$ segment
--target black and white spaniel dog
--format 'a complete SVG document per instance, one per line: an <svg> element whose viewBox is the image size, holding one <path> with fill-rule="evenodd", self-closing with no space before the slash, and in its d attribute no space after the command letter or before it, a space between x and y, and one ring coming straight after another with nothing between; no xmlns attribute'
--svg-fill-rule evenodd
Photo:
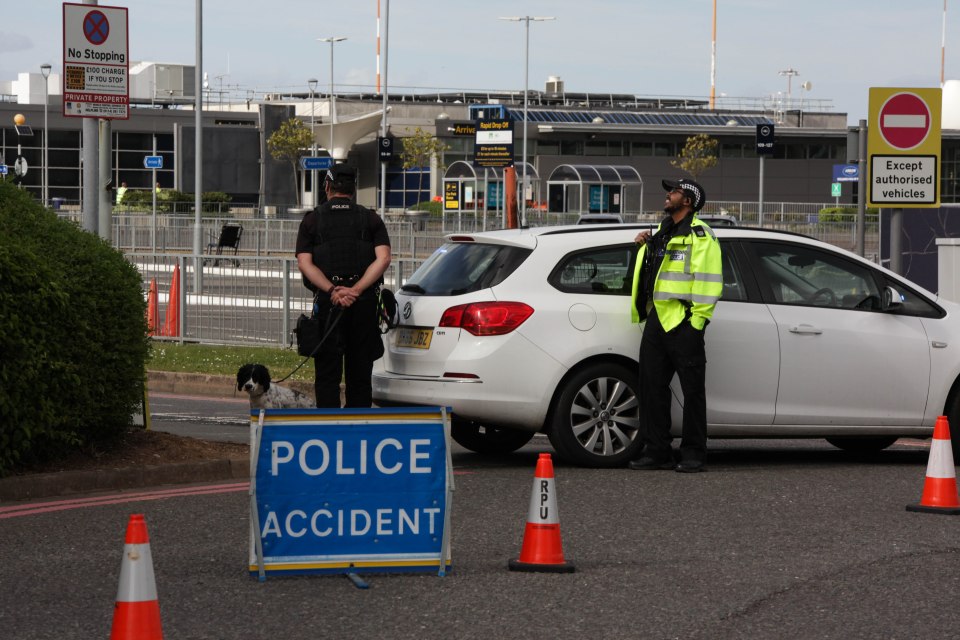
<svg viewBox="0 0 960 640"><path fill-rule="evenodd" d="M237 391L244 391L249 395L251 409L309 408L316 407L315 402L307 395L298 391L271 383L270 373L267 367L261 364L244 364L237 373Z"/></svg>

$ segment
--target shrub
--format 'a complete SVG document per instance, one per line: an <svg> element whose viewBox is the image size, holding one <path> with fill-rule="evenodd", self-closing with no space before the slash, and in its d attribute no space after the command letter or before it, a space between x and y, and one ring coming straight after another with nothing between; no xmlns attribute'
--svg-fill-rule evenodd
<svg viewBox="0 0 960 640"><path fill-rule="evenodd" d="M439 216L442 212L443 203L434 201L423 201L409 208L410 210L425 211L429 212L432 215Z"/></svg>
<svg viewBox="0 0 960 640"><path fill-rule="evenodd" d="M819 212L819 222L855 222L857 214L857 207L843 206L845 207L830 207L822 208ZM865 214L867 221L871 221L871 216L874 216L873 221L875 221L879 210L876 208L867 208Z"/></svg>
<svg viewBox="0 0 960 640"><path fill-rule="evenodd" d="M194 203L194 194L171 189L162 189L157 195L157 213L182 213L192 210ZM114 208L115 213L138 212L153 212L153 191L147 190L129 190L125 193L121 204ZM230 212L230 196L223 192L204 192L202 196L202 214L207 213L214 215L226 214Z"/></svg>
<svg viewBox="0 0 960 640"><path fill-rule="evenodd" d="M131 417L143 398L144 363L148 353L144 302L140 274L124 257L96 235L88 233L40 206L29 194L4 181L0 186L0 354L0 476L8 474L17 464L57 457L73 448L93 446L114 440L131 426Z"/></svg>

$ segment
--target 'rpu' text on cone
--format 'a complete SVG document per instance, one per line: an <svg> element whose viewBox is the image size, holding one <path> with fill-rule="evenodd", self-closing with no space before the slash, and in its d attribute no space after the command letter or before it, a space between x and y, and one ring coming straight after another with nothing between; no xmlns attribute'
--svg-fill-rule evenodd
<svg viewBox="0 0 960 640"><path fill-rule="evenodd" d="M156 584L146 525L143 514L132 514L128 523L110 640L162 640L162 633Z"/></svg>
<svg viewBox="0 0 960 640"><path fill-rule="evenodd" d="M929 456L924 487L920 503L915 505L907 505L906 510L913 511L956 515L960 514L960 507L952 449L950 429L946 416L939 416L936 421Z"/></svg>
<svg viewBox="0 0 960 640"><path fill-rule="evenodd" d="M555 488L555 481L552 460L549 453L541 453L537 462L527 521L520 555L518 559L509 561L509 568L514 571L570 573L575 570L573 565L566 562L563 554Z"/></svg>

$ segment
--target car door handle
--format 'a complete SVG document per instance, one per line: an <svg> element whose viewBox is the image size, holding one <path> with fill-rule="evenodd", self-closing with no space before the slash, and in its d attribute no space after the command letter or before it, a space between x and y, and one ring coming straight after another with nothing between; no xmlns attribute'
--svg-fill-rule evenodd
<svg viewBox="0 0 960 640"><path fill-rule="evenodd" d="M822 334L822 330L819 329L811 325L806 324L802 324L791 327L789 330L791 333L802 334L810 334L817 335Z"/></svg>

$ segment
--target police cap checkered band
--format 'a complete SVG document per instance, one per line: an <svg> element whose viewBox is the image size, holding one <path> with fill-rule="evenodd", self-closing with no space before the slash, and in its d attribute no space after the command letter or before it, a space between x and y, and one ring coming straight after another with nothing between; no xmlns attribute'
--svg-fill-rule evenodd
<svg viewBox="0 0 960 640"><path fill-rule="evenodd" d="M699 211L704 206L706 199L705 192L702 186L695 182L685 178L674 181L666 180L662 180L663 189L669 192L675 189L680 189L691 198L691 205L694 212Z"/></svg>
<svg viewBox="0 0 960 640"><path fill-rule="evenodd" d="M327 170L325 179L334 182L342 181L353 182L356 176L355 171L353 168L343 164L339 164L333 166Z"/></svg>

